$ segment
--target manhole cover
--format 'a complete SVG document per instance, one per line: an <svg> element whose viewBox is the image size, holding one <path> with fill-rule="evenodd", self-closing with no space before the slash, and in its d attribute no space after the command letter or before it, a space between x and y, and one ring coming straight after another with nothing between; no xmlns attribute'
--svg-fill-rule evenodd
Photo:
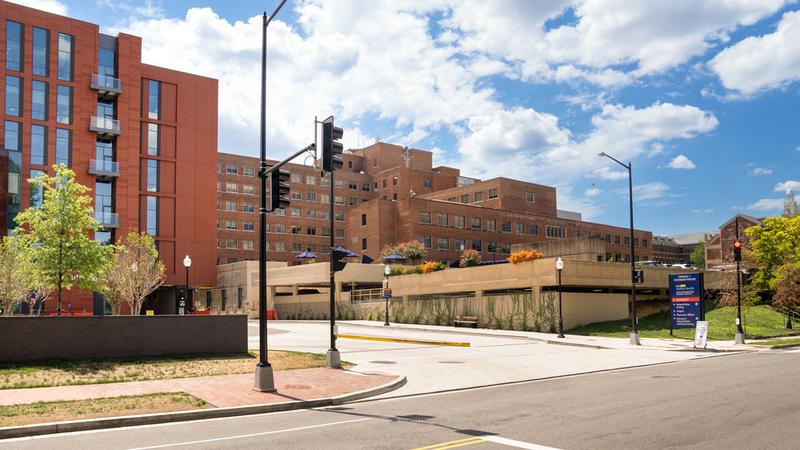
<svg viewBox="0 0 800 450"><path fill-rule="evenodd" d="M391 361L370 361L370 363L375 364L394 364L397 362Z"/></svg>
<svg viewBox="0 0 800 450"><path fill-rule="evenodd" d="M465 362L463 361L440 361L437 363L446 364L461 364Z"/></svg>

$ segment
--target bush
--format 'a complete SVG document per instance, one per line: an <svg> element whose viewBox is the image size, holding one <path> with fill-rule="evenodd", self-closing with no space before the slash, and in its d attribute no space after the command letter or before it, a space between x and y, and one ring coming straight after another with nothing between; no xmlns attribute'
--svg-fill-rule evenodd
<svg viewBox="0 0 800 450"><path fill-rule="evenodd" d="M459 264L460 267L471 267L479 265L481 261L481 254L477 251L473 249L470 249L463 251L460 257Z"/></svg>
<svg viewBox="0 0 800 450"><path fill-rule="evenodd" d="M531 261L543 258L543 254L535 250L523 250L511 254L508 259L512 264L516 264L528 261Z"/></svg>
<svg viewBox="0 0 800 450"><path fill-rule="evenodd" d="M384 247L381 253L381 259L391 254L398 254L404 257L408 261L420 261L424 259L427 254L427 252L422 243L416 240L400 243L393 246L388 245Z"/></svg>
<svg viewBox="0 0 800 450"><path fill-rule="evenodd" d="M406 273L406 269L404 267L400 266L391 266L390 268L390 272L389 276L393 276L402 275Z"/></svg>
<svg viewBox="0 0 800 450"><path fill-rule="evenodd" d="M437 271L443 270L447 267L444 263L436 261L428 261L419 266L422 273L429 273Z"/></svg>

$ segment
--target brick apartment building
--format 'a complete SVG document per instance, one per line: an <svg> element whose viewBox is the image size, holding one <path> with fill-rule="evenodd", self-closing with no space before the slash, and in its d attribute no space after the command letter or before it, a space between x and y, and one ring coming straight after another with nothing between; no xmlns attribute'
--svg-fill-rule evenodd
<svg viewBox="0 0 800 450"><path fill-rule="evenodd" d="M103 242L115 242L133 228L153 234L168 277L158 296L168 312L175 297L175 287L185 284L184 255L192 256L189 284L207 286L216 283L216 255L214 217L206 213L214 208L213 176L217 158L217 80L148 65L141 62L141 38L121 33L117 37L101 34L97 25L6 2L0 0L0 53L5 54L0 82L3 104L3 146L0 159L1 186L9 188L0 205L3 235L15 226L14 218L19 211L41 200L24 180L52 170L51 164L66 164L76 173L76 181L93 189L96 217L103 227L94 237ZM104 312L104 300L88 293L70 292L63 305L72 304L72 311Z"/></svg>
<svg viewBox="0 0 800 450"><path fill-rule="evenodd" d="M719 228L719 233L714 235L706 245L705 249L706 269L717 268L731 268L735 269L735 262L733 258L733 244L737 235L737 216L738 218L738 236L744 247L749 248L749 240L744 231L748 228L752 226L762 225L762 220L754 217L742 214L738 214L724 223Z"/></svg>
<svg viewBox="0 0 800 450"><path fill-rule="evenodd" d="M334 231L337 245L343 245L358 253L377 259L385 245L414 239L422 241L429 249L429 258L451 262L457 260L464 249L473 248L483 253L484 260L502 259L510 253L512 244L587 236L601 236L606 243L605 261L629 261L629 229L581 221L577 214L557 210L555 188L503 178L482 181L461 176L457 168L432 166L432 153L378 142L366 148L353 150L344 155L344 168L334 175L336 227ZM268 220L268 260L296 262L295 255L309 248L325 261L329 248L328 199L329 185L316 168L289 163L285 168L291 173L292 202L289 210L270 214ZM257 258L257 158L220 154L218 166L218 260L220 264ZM637 230L635 234L636 260L645 260L651 257L652 233Z"/></svg>

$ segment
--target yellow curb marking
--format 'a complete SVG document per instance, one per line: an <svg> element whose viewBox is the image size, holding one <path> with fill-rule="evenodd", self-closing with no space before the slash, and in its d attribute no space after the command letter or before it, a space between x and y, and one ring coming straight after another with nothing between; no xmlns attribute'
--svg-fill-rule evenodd
<svg viewBox="0 0 800 450"><path fill-rule="evenodd" d="M470 342L458 342L436 341L405 339L372 336L360 335L339 334L336 338L366 340L388 342L410 344L426 345L445 346L470 347Z"/></svg>
<svg viewBox="0 0 800 450"><path fill-rule="evenodd" d="M486 441L482 439L477 437L469 438L436 444L431 445L414 449L412 450L442 450L465 446L475 444L486 442Z"/></svg>

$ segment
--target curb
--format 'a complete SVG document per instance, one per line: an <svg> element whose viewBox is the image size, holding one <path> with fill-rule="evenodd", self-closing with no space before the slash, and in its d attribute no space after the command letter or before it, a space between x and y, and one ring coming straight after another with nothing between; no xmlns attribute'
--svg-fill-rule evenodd
<svg viewBox="0 0 800 450"><path fill-rule="evenodd" d="M409 339L362 335L342 334L337 334L337 338L376 341L409 344L431 345L436 346L470 347L470 342L439 341L418 339Z"/></svg>
<svg viewBox="0 0 800 450"><path fill-rule="evenodd" d="M780 344L778 344L767 347L770 349L783 349L787 348L800 347L800 342L796 343Z"/></svg>
<svg viewBox="0 0 800 450"><path fill-rule="evenodd" d="M341 395L336 397L278 403L207 409L103 418L27 425L14 427L0 427L0 440L4 439L61 433L164 423L190 421L295 410L339 405L390 392L399 388L406 384L407 380L405 376L399 376L394 380L372 389L363 390Z"/></svg>

